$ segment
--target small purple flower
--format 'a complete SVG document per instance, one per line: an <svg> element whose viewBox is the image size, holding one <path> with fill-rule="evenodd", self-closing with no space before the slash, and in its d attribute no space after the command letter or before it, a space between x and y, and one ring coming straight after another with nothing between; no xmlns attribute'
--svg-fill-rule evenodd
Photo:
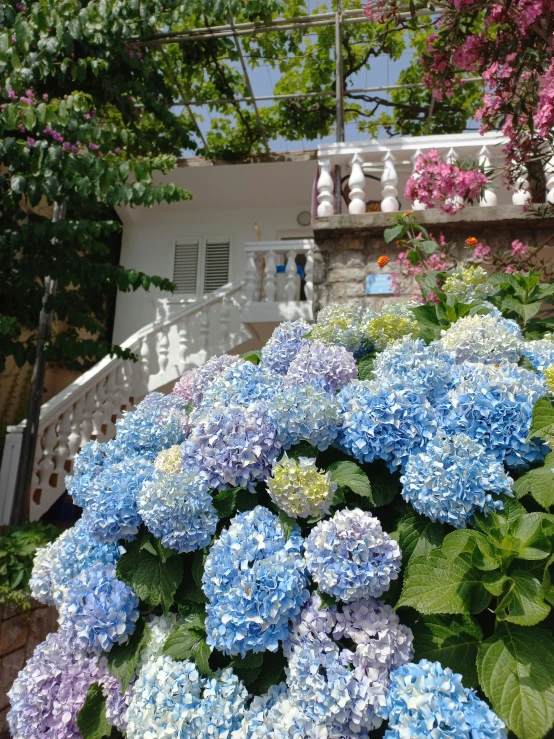
<svg viewBox="0 0 554 739"><path fill-rule="evenodd" d="M46 126L44 129L44 134L47 135L51 135L55 132L53 130L50 126Z"/></svg>
<svg viewBox="0 0 554 739"><path fill-rule="evenodd" d="M29 105L32 105L34 101L29 97L24 96L20 98L20 100L21 102Z"/></svg>
<svg viewBox="0 0 554 739"><path fill-rule="evenodd" d="M27 142L28 144L31 148L35 146L36 142L36 140L30 137L27 137Z"/></svg>
<svg viewBox="0 0 554 739"><path fill-rule="evenodd" d="M11 87L8 91L8 98L11 99L17 99L17 96L15 92Z"/></svg>
<svg viewBox="0 0 554 739"><path fill-rule="evenodd" d="M94 151L99 149L99 145L98 145L94 143L90 142L89 144L89 148Z"/></svg>
<svg viewBox="0 0 554 739"><path fill-rule="evenodd" d="M62 146L62 150L64 151L68 151L71 150L71 146L70 142L66 141L65 141Z"/></svg>

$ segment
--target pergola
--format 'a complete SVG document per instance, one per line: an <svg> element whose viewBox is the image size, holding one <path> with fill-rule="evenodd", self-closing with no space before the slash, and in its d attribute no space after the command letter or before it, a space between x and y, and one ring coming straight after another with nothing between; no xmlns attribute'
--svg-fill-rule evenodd
<svg viewBox="0 0 554 739"><path fill-rule="evenodd" d="M248 104L252 105L257 126L265 149L269 154L269 143L260 112L260 102L328 97L334 98L336 102L336 142L345 142L344 105L345 98L366 94L424 87L421 83L398 85L384 85L361 88L345 88L343 82L343 27L363 23L370 23L363 9L343 10L342 0L336 0L336 10L332 12L310 14L294 17L275 18L270 21L257 21L237 24L229 12L227 24L154 34L148 37L137 37L132 41L138 46L159 47L165 57L164 47L170 44L181 44L201 40L233 38L248 95L204 100L189 100L177 78L173 80L182 100L175 103L185 107L206 150L209 146L199 125L193 109L202 106L218 106ZM247 60L241 42L241 37L254 37L260 34L302 30L307 32L311 29L334 25L334 48L336 89L312 92L264 95L255 95ZM411 18L411 13L407 10L396 15L399 21ZM462 82L480 82L482 78L470 78ZM417 15L431 15L430 11L419 11Z"/></svg>

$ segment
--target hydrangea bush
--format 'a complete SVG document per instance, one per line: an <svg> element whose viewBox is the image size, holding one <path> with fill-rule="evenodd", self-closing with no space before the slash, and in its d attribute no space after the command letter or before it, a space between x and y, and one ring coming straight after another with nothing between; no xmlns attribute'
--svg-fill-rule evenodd
<svg viewBox="0 0 554 739"><path fill-rule="evenodd" d="M117 423L116 438L106 444L91 442L79 453L66 486L84 513L75 527L37 553L30 585L35 598L59 609L59 631L39 646L12 686L8 718L14 739L216 739L424 739L506 739L510 731L519 739L541 739L554 725L554 641L549 630L554 594L549 570L554 557L553 435L554 343L549 335L531 338L487 300L486 290L472 304L459 304L453 296L441 307L449 322L433 324L426 306L388 305L379 313L356 304L327 306L312 327L301 321L279 325L260 355L216 358L181 378L170 395L151 394Z"/></svg>

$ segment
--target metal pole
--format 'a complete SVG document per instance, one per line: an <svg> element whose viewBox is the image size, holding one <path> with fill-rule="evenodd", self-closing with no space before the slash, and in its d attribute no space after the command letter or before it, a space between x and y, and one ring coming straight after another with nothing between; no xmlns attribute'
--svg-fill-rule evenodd
<svg viewBox="0 0 554 739"><path fill-rule="evenodd" d="M46 366L43 350L43 345L50 339L52 323L52 312L46 313L46 304L50 296L56 295L57 281L46 275L44 283L45 287L39 321L36 350L36 359L33 367L26 423L23 434L13 505L9 522L14 525L20 525L26 523L29 519L30 503L30 494L40 418ZM52 222L55 223L65 219L66 204L55 203Z"/></svg>
<svg viewBox="0 0 554 739"><path fill-rule="evenodd" d="M345 138L344 117L344 90L343 67L342 42L342 23L343 19L342 0L336 0L335 33L335 46L336 80L335 92L336 102L336 139L337 143L344 142ZM335 210L336 214L341 214L341 209L342 191L341 186L341 169L339 165L335 165Z"/></svg>

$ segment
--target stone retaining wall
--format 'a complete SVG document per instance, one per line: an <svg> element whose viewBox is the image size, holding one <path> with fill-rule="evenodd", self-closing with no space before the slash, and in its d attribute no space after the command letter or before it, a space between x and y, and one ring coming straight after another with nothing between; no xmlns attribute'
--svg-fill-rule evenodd
<svg viewBox="0 0 554 739"><path fill-rule="evenodd" d="M318 219L314 225L315 250L314 255L314 314L322 307L331 302L346 302L352 300L363 302L378 310L387 299L400 296L366 296L365 275L381 273L376 261L379 255L389 256L390 263L382 272L394 272L396 256L399 251L395 243L386 245L383 238L384 229L391 225L391 215L379 212L359 215L341 215ZM495 207L467 207L454 216L447 215L436 209L416 212L418 220L437 239L442 232L449 243L454 242L462 247L467 237L474 236L484 243L494 247L508 248L513 240L518 239L531 245L544 243L549 237L554 237L554 219L539 219L523 213L520 206L499 206ZM554 256L554 249L550 249L550 262Z"/></svg>
<svg viewBox="0 0 554 739"><path fill-rule="evenodd" d="M16 676L39 643L43 641L49 633L57 629L57 610L53 607L47 607L31 599L31 611L23 612L19 609L12 607L0 606L0 739L8 739L10 735L6 719L9 706L7 694Z"/></svg>

